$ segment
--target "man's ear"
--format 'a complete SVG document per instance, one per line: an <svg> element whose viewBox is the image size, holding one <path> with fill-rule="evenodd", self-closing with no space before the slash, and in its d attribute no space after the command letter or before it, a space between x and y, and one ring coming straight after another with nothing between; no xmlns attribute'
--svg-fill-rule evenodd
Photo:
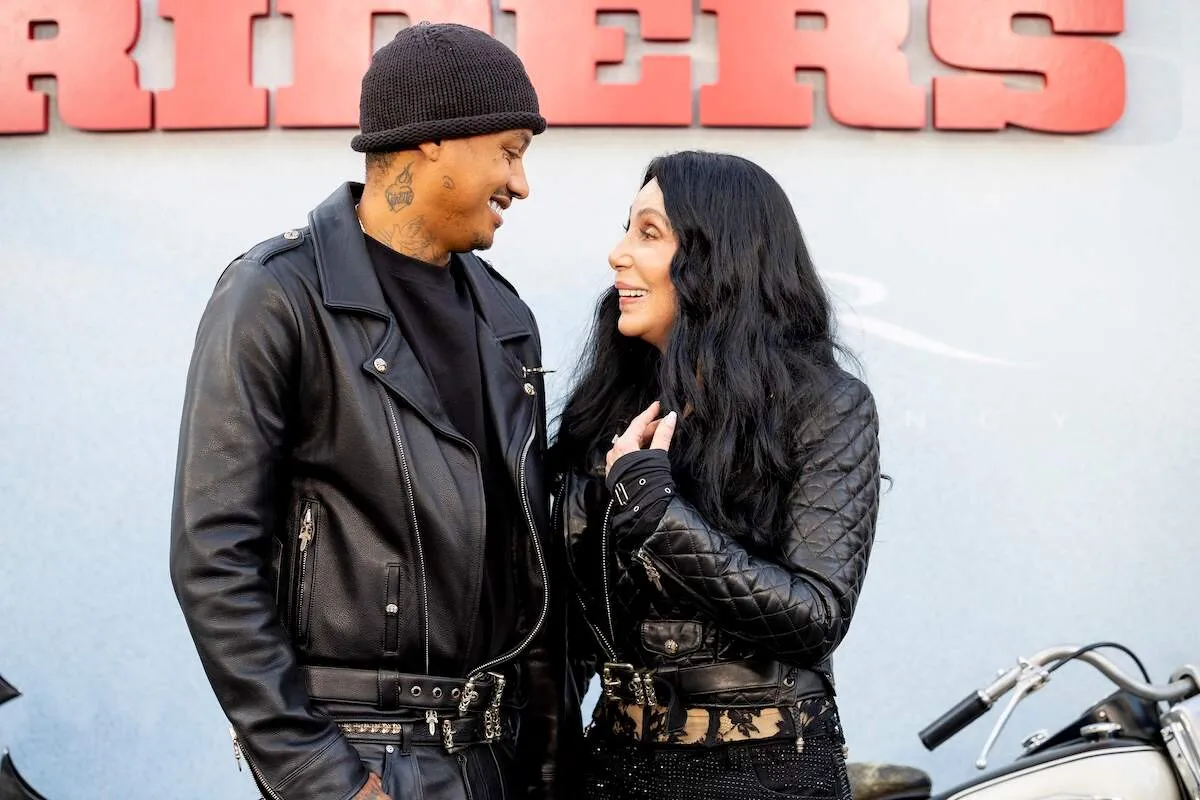
<svg viewBox="0 0 1200 800"><path fill-rule="evenodd" d="M441 140L440 140L420 144L418 148L429 162L437 162L442 155L443 145Z"/></svg>

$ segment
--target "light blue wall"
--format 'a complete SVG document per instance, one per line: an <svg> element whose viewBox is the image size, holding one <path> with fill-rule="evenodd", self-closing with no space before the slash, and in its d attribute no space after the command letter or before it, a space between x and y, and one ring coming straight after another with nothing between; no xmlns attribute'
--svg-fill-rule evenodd
<svg viewBox="0 0 1200 800"><path fill-rule="evenodd" d="M1129 111L1119 128L1093 137L868 133L836 127L821 108L810 131L553 130L538 139L527 160L534 196L511 211L492 255L540 317L556 397L564 391L593 300L610 279L605 261L648 158L684 146L733 151L760 161L789 191L820 268L838 297L846 340L860 353L882 414L884 465L896 483L884 499L876 548L858 618L836 662L853 758L913 761L947 780L965 777L985 732L981 725L929 756L914 735L923 724L1014 659L1051 643L1114 638L1136 648L1159 680L1183 661L1200 661L1196 605L1198 479L1200 280L1192 247L1200 214L1200 11L1185 0L1127 0L1127 33L1117 41L1129 65ZM247 775L236 773L223 720L197 661L166 577L167 535L179 408L194 325L226 261L257 241L304 222L305 211L362 169L344 130L96 136L56 129L49 136L0 139L0 672L27 694L0 710L0 746L10 747L27 778L53 800L165 796L206 800L255 796ZM1080 667L1059 671L1054 685L1019 712L1002 754L1031 729L1061 723L1107 690ZM170 27L148 23L137 52L149 88L170 84ZM277 20L259 31L259 48L277 60L255 69L265 86L285 82L290 31ZM915 3L909 53L915 81L940 73L925 45L923 2ZM714 75L713 25L705 22L695 43L649 50L696 53L698 82Z"/></svg>

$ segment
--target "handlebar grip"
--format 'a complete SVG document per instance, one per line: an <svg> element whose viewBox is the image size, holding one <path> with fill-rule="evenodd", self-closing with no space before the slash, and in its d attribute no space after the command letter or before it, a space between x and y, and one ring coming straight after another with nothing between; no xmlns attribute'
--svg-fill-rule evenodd
<svg viewBox="0 0 1200 800"><path fill-rule="evenodd" d="M980 692L973 692L919 733L919 737L924 746L931 751L938 747L987 712L991 705Z"/></svg>

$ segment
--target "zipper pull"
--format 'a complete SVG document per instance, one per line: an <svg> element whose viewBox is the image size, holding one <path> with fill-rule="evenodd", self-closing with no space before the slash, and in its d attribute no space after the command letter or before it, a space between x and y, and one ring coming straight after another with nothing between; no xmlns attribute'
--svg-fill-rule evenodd
<svg viewBox="0 0 1200 800"><path fill-rule="evenodd" d="M299 536L300 546L300 552L304 552L314 537L315 527L313 520L312 505L307 506L301 523Z"/></svg>
<svg viewBox="0 0 1200 800"><path fill-rule="evenodd" d="M436 735L439 718L436 710L428 710L426 713L425 718L429 728L429 732L431 736Z"/></svg>
<svg viewBox="0 0 1200 800"><path fill-rule="evenodd" d="M523 378L527 378L532 374L544 374L553 373L557 370L540 367L527 367L522 365Z"/></svg>
<svg viewBox="0 0 1200 800"><path fill-rule="evenodd" d="M233 753L238 770L240 773L242 770L242 754L240 744L236 732L232 726L230 726L229 731L232 741Z"/></svg>
<svg viewBox="0 0 1200 800"><path fill-rule="evenodd" d="M635 557L642 565L646 573L647 577L659 591L662 591L661 575L655 566L653 565L647 552L643 547L638 550Z"/></svg>

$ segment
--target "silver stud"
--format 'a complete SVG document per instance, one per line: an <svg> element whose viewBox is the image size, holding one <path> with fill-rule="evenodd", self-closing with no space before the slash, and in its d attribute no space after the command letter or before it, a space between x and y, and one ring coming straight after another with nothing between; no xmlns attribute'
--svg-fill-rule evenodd
<svg viewBox="0 0 1200 800"><path fill-rule="evenodd" d="M398 613L398 604L390 603L386 605L385 610L387 614L394 614Z"/></svg>
<svg viewBox="0 0 1200 800"><path fill-rule="evenodd" d="M387 361L382 358L376 358L373 363L373 366L376 371L382 374L387 372L389 366Z"/></svg>
<svg viewBox="0 0 1200 800"><path fill-rule="evenodd" d="M422 691L421 687L415 684L410 691L413 697L418 697L421 695Z"/></svg>
<svg viewBox="0 0 1200 800"><path fill-rule="evenodd" d="M525 393L530 396L536 396L536 388L530 383L524 383L524 389Z"/></svg>
<svg viewBox="0 0 1200 800"><path fill-rule="evenodd" d="M298 231L294 230L287 230L283 235L284 238L288 240L294 240L298 239L300 235Z"/></svg>
<svg viewBox="0 0 1200 800"><path fill-rule="evenodd" d="M389 744L385 746L385 749L386 753L390 754L394 753L395 748L394 747L394 746Z"/></svg>
<svg viewBox="0 0 1200 800"><path fill-rule="evenodd" d="M675 654L679 650L679 646L677 642L673 639L668 639L665 643L665 648L668 654Z"/></svg>
<svg viewBox="0 0 1200 800"><path fill-rule="evenodd" d="M643 479L639 479L638 484L639 482L639 486L644 486L647 482L645 478L641 478Z"/></svg>

